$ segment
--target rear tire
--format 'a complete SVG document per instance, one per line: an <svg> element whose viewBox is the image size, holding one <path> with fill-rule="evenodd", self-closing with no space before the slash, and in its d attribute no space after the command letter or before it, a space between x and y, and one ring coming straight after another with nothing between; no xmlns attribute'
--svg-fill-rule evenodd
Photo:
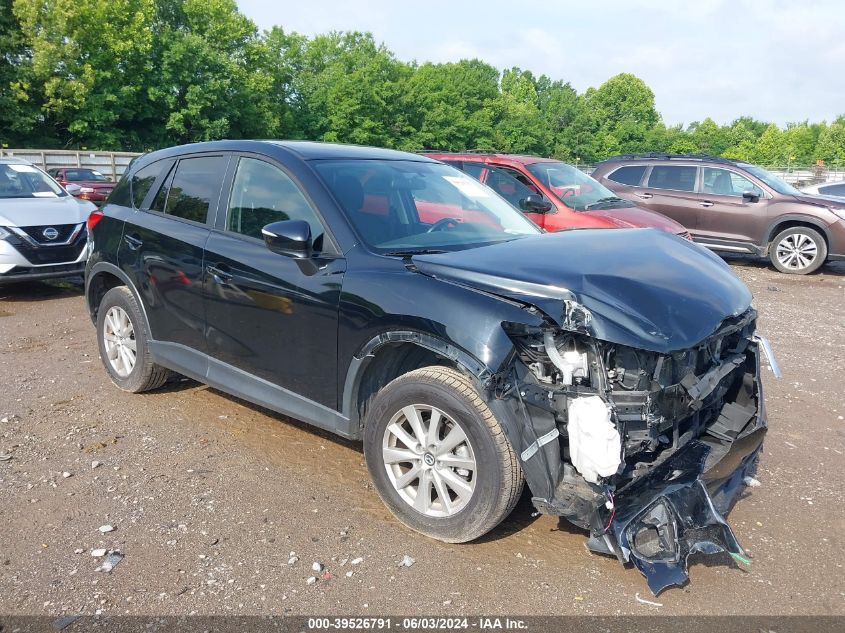
<svg viewBox="0 0 845 633"><path fill-rule="evenodd" d="M143 314L132 292L125 286L119 286L109 290L103 297L97 315L97 337L101 359L112 381L120 388L125 391L136 393L158 388L166 382L170 374L169 370L154 363L151 357L147 342L147 326Z"/></svg>
<svg viewBox="0 0 845 633"><path fill-rule="evenodd" d="M822 235L816 230L802 226L787 228L774 237L769 248L771 262L778 271L789 274L808 274L813 272L823 265L827 257L828 252L827 245Z"/></svg>
<svg viewBox="0 0 845 633"><path fill-rule="evenodd" d="M377 492L394 515L407 526L428 536L450 543L470 542L490 531L512 511L522 492L523 478L519 461L500 425L469 379L455 369L437 366L419 369L397 378L379 391L366 415L364 434L364 448L367 465Z"/></svg>

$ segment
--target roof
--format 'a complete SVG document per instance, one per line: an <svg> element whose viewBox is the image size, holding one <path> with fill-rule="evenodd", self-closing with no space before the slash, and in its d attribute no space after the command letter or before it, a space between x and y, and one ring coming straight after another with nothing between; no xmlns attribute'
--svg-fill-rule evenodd
<svg viewBox="0 0 845 633"><path fill-rule="evenodd" d="M220 140L181 145L158 150L144 156L141 163L189 153L224 151L251 151L271 154L279 150L285 150L303 160L338 159L403 160L410 160L427 163L430 159L411 153L394 150L356 145L307 141L277 140Z"/></svg>
<svg viewBox="0 0 845 633"><path fill-rule="evenodd" d="M508 154L492 152L480 152L474 151L456 152L426 151L421 152L422 155L439 160L463 160L468 161L477 160L493 160L505 163L513 163L526 165L543 162L562 162L555 159L530 155Z"/></svg>
<svg viewBox="0 0 845 633"><path fill-rule="evenodd" d="M711 162L734 165L747 164L743 161L734 160L722 157L703 154L675 154L654 152L656 153L638 154L620 155L608 158L597 164L600 165L605 163L620 162L651 161L671 161L673 160Z"/></svg>

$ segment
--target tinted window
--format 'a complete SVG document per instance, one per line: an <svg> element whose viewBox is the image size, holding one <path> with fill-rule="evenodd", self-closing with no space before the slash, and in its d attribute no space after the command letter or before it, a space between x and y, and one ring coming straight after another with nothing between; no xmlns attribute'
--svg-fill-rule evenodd
<svg viewBox="0 0 845 633"><path fill-rule="evenodd" d="M485 183L497 193L517 208L521 208L521 201L530 195L537 195L536 188L527 186L520 180L515 177L512 172L501 169L488 166L488 172Z"/></svg>
<svg viewBox="0 0 845 633"><path fill-rule="evenodd" d="M156 162L139 170L131 178L132 200L136 208L140 208L147 194L164 166L164 162Z"/></svg>
<svg viewBox="0 0 845 633"><path fill-rule="evenodd" d="M24 163L7 163L0 165L0 198L34 198L61 197L67 195L61 187L49 176L32 165Z"/></svg>
<svg viewBox="0 0 845 633"><path fill-rule="evenodd" d="M481 179L482 172L485 167L485 165L481 163L464 162L460 168L466 173L479 180Z"/></svg>
<svg viewBox="0 0 845 633"><path fill-rule="evenodd" d="M168 180L157 195L153 205L153 210L161 210L161 199L164 193L167 199L163 205L163 213L200 223L206 223L210 206L217 198L226 162L225 157L201 157L180 160Z"/></svg>
<svg viewBox="0 0 845 633"><path fill-rule="evenodd" d="M125 174L119 181L108 197L107 203L128 207L132 204L131 200L130 183L131 179Z"/></svg>
<svg viewBox="0 0 845 633"><path fill-rule="evenodd" d="M648 182L648 186L652 188L663 189L667 189L691 192L695 190L695 183L697 171L697 167L693 166L663 165L654 165L652 169Z"/></svg>
<svg viewBox="0 0 845 633"><path fill-rule="evenodd" d="M227 230L262 239L261 229L268 224L279 221L290 220L303 220L309 222L314 242L324 231L322 225L314 211L297 186L289 176L276 167L260 160L249 158L240 158L231 194L227 219Z"/></svg>
<svg viewBox="0 0 845 633"><path fill-rule="evenodd" d="M175 172L175 164L171 168L167 176L155 196L150 207L152 210L164 213L168 194Z"/></svg>
<svg viewBox="0 0 845 633"><path fill-rule="evenodd" d="M746 178L734 172L724 169L704 167L703 174L702 192L711 194L741 197L745 191L750 191L760 196L764 194L759 188Z"/></svg>
<svg viewBox="0 0 845 633"><path fill-rule="evenodd" d="M845 184L838 184L834 185L819 187L819 193L823 195L845 196Z"/></svg>
<svg viewBox="0 0 845 633"><path fill-rule="evenodd" d="M646 165L633 165L618 168L606 177L610 180L621 184L635 186L639 185L646 170Z"/></svg>

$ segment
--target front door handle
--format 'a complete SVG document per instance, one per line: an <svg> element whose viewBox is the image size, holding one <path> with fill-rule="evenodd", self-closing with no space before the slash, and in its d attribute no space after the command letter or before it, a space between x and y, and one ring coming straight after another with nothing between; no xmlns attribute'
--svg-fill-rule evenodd
<svg viewBox="0 0 845 633"><path fill-rule="evenodd" d="M128 246L130 250L138 250L142 246L143 242L137 235L124 235L124 241Z"/></svg>
<svg viewBox="0 0 845 633"><path fill-rule="evenodd" d="M224 263L217 266L209 265L206 268L207 273L212 276L213 280L218 284L223 285L231 281L233 276Z"/></svg>
<svg viewBox="0 0 845 633"><path fill-rule="evenodd" d="M650 193L638 193L634 195L636 195L642 199L651 199L654 195Z"/></svg>
<svg viewBox="0 0 845 633"><path fill-rule="evenodd" d="M715 204L713 202L709 201L703 201L699 204L703 207L711 207Z"/></svg>

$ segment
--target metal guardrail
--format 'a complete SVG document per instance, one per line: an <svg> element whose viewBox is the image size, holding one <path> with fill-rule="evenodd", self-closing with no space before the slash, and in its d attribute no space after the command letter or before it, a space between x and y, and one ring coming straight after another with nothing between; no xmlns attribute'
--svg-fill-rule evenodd
<svg viewBox="0 0 845 633"><path fill-rule="evenodd" d="M80 167L94 169L115 181L122 175L132 160L141 154L130 152L107 152L64 150L14 149L6 149L0 148L0 158L13 156L29 161L45 170L63 167Z"/></svg>

